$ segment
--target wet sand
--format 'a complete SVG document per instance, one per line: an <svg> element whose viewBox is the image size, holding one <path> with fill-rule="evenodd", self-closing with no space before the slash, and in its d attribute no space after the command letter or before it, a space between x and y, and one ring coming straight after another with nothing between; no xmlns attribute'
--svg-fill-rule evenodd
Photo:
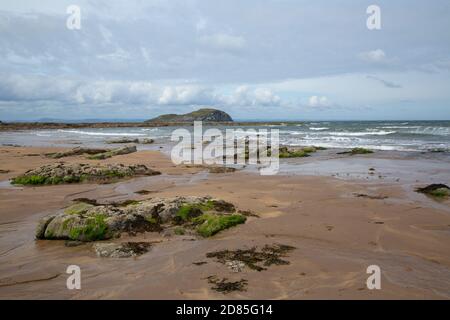
<svg viewBox="0 0 450 320"><path fill-rule="evenodd" d="M7 299L303 299L450 299L450 201L439 202L413 191L415 186L423 186L422 177L412 171L408 178L391 169L406 159L393 158L387 163L375 155L339 159L339 166L325 159L322 167L293 174L291 166L313 163L312 159L282 162L283 175L263 176L245 170L224 174L210 174L202 168L181 166L175 167L165 155L157 151L144 151L100 161L104 163L142 163L162 172L161 176L141 177L105 185L87 184L32 187L9 187L6 180L29 169L51 162L99 162L72 157L56 160L43 157L43 153L60 150L53 148L0 147L1 169L10 172L0 173L0 298ZM34 229L39 218L69 204L71 200L82 197L96 199L105 202L126 199L142 199L178 195L212 196L234 203L240 210L249 210L261 216L249 218L246 223L222 232L209 239L195 239L190 236L166 236L162 233L147 233L114 241L155 241L150 251L136 258L98 258L89 243L76 247L65 247L63 241L34 240ZM226 266L206 257L206 253L218 250L258 247L277 243L296 247L285 259L290 264L272 266L260 272L246 268L241 272L233 273ZM248 282L247 291L224 294L212 290L206 278L213 275L235 281L245 278ZM80 265L82 274L82 290L66 289L66 267L72 264ZM380 266L382 274L382 290L368 290L366 268L374 264ZM430 166L431 174L421 173L424 177L443 178L442 184L448 182L449 168ZM375 164L377 172L383 172L388 178L373 178L364 171L365 161ZM361 175L367 175L370 179L345 174L345 168L352 167L356 161ZM342 179L325 170L326 174L314 174L328 165L342 175ZM144 189L150 191L146 196L134 192ZM208 262L199 266L193 262Z"/></svg>

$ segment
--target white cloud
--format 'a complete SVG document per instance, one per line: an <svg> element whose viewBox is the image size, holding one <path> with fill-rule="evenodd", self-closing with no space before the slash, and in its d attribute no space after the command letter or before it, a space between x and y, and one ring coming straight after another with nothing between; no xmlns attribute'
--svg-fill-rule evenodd
<svg viewBox="0 0 450 320"><path fill-rule="evenodd" d="M325 96L311 96L308 101L308 106L313 107L327 107L331 106L331 103L329 99Z"/></svg>
<svg viewBox="0 0 450 320"><path fill-rule="evenodd" d="M215 49L232 50L236 50L241 49L245 47L246 41L242 36L237 36L221 33L217 33L212 35L205 35L198 38L200 43Z"/></svg>
<svg viewBox="0 0 450 320"><path fill-rule="evenodd" d="M189 106L193 105L204 106L279 106L286 102L270 89L261 87L252 88L245 86L238 86L231 94L225 94L215 87L196 84L176 85L164 85L143 81L110 81L106 80L96 81L84 81L57 77L31 76L19 76L15 75L0 78L0 101L50 101L60 103L88 105L119 104L151 105L168 106Z"/></svg>
<svg viewBox="0 0 450 320"><path fill-rule="evenodd" d="M376 63L382 62L386 60L386 55L384 51L380 49L378 49L371 51L363 52L359 54L360 59L361 59L365 61Z"/></svg>
<svg viewBox="0 0 450 320"><path fill-rule="evenodd" d="M230 105L245 106L278 106L283 103L282 99L277 95L270 89L266 88L258 88L252 89L247 86L239 86L230 97L225 97L225 101Z"/></svg>
<svg viewBox="0 0 450 320"><path fill-rule="evenodd" d="M216 104L221 101L214 92L213 89L195 85L190 85L186 86L166 86L162 91L158 99L158 104L163 105L207 105Z"/></svg>

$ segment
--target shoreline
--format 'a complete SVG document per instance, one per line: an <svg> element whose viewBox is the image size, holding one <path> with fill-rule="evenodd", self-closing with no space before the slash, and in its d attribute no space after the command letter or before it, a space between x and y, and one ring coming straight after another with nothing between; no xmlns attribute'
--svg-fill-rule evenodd
<svg viewBox="0 0 450 320"><path fill-rule="evenodd" d="M195 125L191 122L91 122L82 123L46 122L0 122L0 132L29 130L52 129L67 129L90 128L143 128L168 127L191 126ZM296 124L300 124L305 121L266 121L268 122L260 121L251 122L247 121L239 122L240 121L225 122L209 122L205 121L202 125L209 126L207 125L215 126L219 125L234 126L256 126L273 125Z"/></svg>

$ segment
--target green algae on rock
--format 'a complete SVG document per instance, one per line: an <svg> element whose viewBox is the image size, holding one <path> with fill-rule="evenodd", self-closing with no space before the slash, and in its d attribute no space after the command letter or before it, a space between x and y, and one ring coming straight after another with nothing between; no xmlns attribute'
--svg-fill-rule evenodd
<svg viewBox="0 0 450 320"><path fill-rule="evenodd" d="M432 184L425 187L416 189L417 192L421 193L437 198L446 198L450 197L450 187L444 184Z"/></svg>
<svg viewBox="0 0 450 320"><path fill-rule="evenodd" d="M292 158L305 157L309 157L311 153L314 153L320 150L325 150L327 149L322 147L308 146L310 147L294 148L296 149L285 147L287 146L284 146L279 148L279 157L282 158Z"/></svg>
<svg viewBox="0 0 450 320"><path fill-rule="evenodd" d="M161 174L159 172L151 169L143 165L131 165L127 166L120 164L94 165L88 164L75 164L57 163L55 164L45 165L36 169L29 170L24 174L14 178L11 180L12 184L25 185L48 185L77 183L88 182L110 182L119 179L135 176L148 176Z"/></svg>
<svg viewBox="0 0 450 320"><path fill-rule="evenodd" d="M351 151L340 152L337 154L343 154L356 155L371 154L375 152L372 150L360 147L357 147L350 150Z"/></svg>
<svg viewBox="0 0 450 320"><path fill-rule="evenodd" d="M101 204L88 199L79 201L53 215L45 217L37 224L36 239L52 239L86 241L105 240L120 236L123 232L133 235L140 232L154 231L159 232L167 228L177 227L175 233L180 235L186 233L199 235L203 237L209 237L221 231L246 222L246 216L237 213L234 205L225 201L208 197L174 197L176 198L158 199L158 198L139 201L130 200L119 203Z"/></svg>

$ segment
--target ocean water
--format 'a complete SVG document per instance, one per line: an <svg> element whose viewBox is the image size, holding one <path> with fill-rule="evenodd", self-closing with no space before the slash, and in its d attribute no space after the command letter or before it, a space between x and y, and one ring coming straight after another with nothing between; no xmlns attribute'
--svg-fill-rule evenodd
<svg viewBox="0 0 450 320"><path fill-rule="evenodd" d="M278 129L280 133L280 144L294 146L307 146L312 145L330 148L346 148L363 147L378 150L416 151L442 150L450 151L450 121L318 121L308 122L290 123L279 125L232 127L216 126L220 129L236 129L246 130L250 128L255 129ZM162 127L158 128L104 128L96 129L92 128L74 129L40 130L9 132L0 132L0 144L11 144L45 146L72 146L79 143L90 146L99 146L109 139L124 137L137 138L152 138L163 144L169 142L172 132L176 128L170 127ZM204 126L204 131L210 127ZM192 130L192 126L185 129Z"/></svg>
<svg viewBox="0 0 450 320"><path fill-rule="evenodd" d="M344 148L363 147L380 150L416 151L441 150L450 150L450 121L350 121L346 122L308 122L296 125L295 127L289 126L280 129L282 134L280 139L282 143L290 145L313 145L331 148Z"/></svg>

